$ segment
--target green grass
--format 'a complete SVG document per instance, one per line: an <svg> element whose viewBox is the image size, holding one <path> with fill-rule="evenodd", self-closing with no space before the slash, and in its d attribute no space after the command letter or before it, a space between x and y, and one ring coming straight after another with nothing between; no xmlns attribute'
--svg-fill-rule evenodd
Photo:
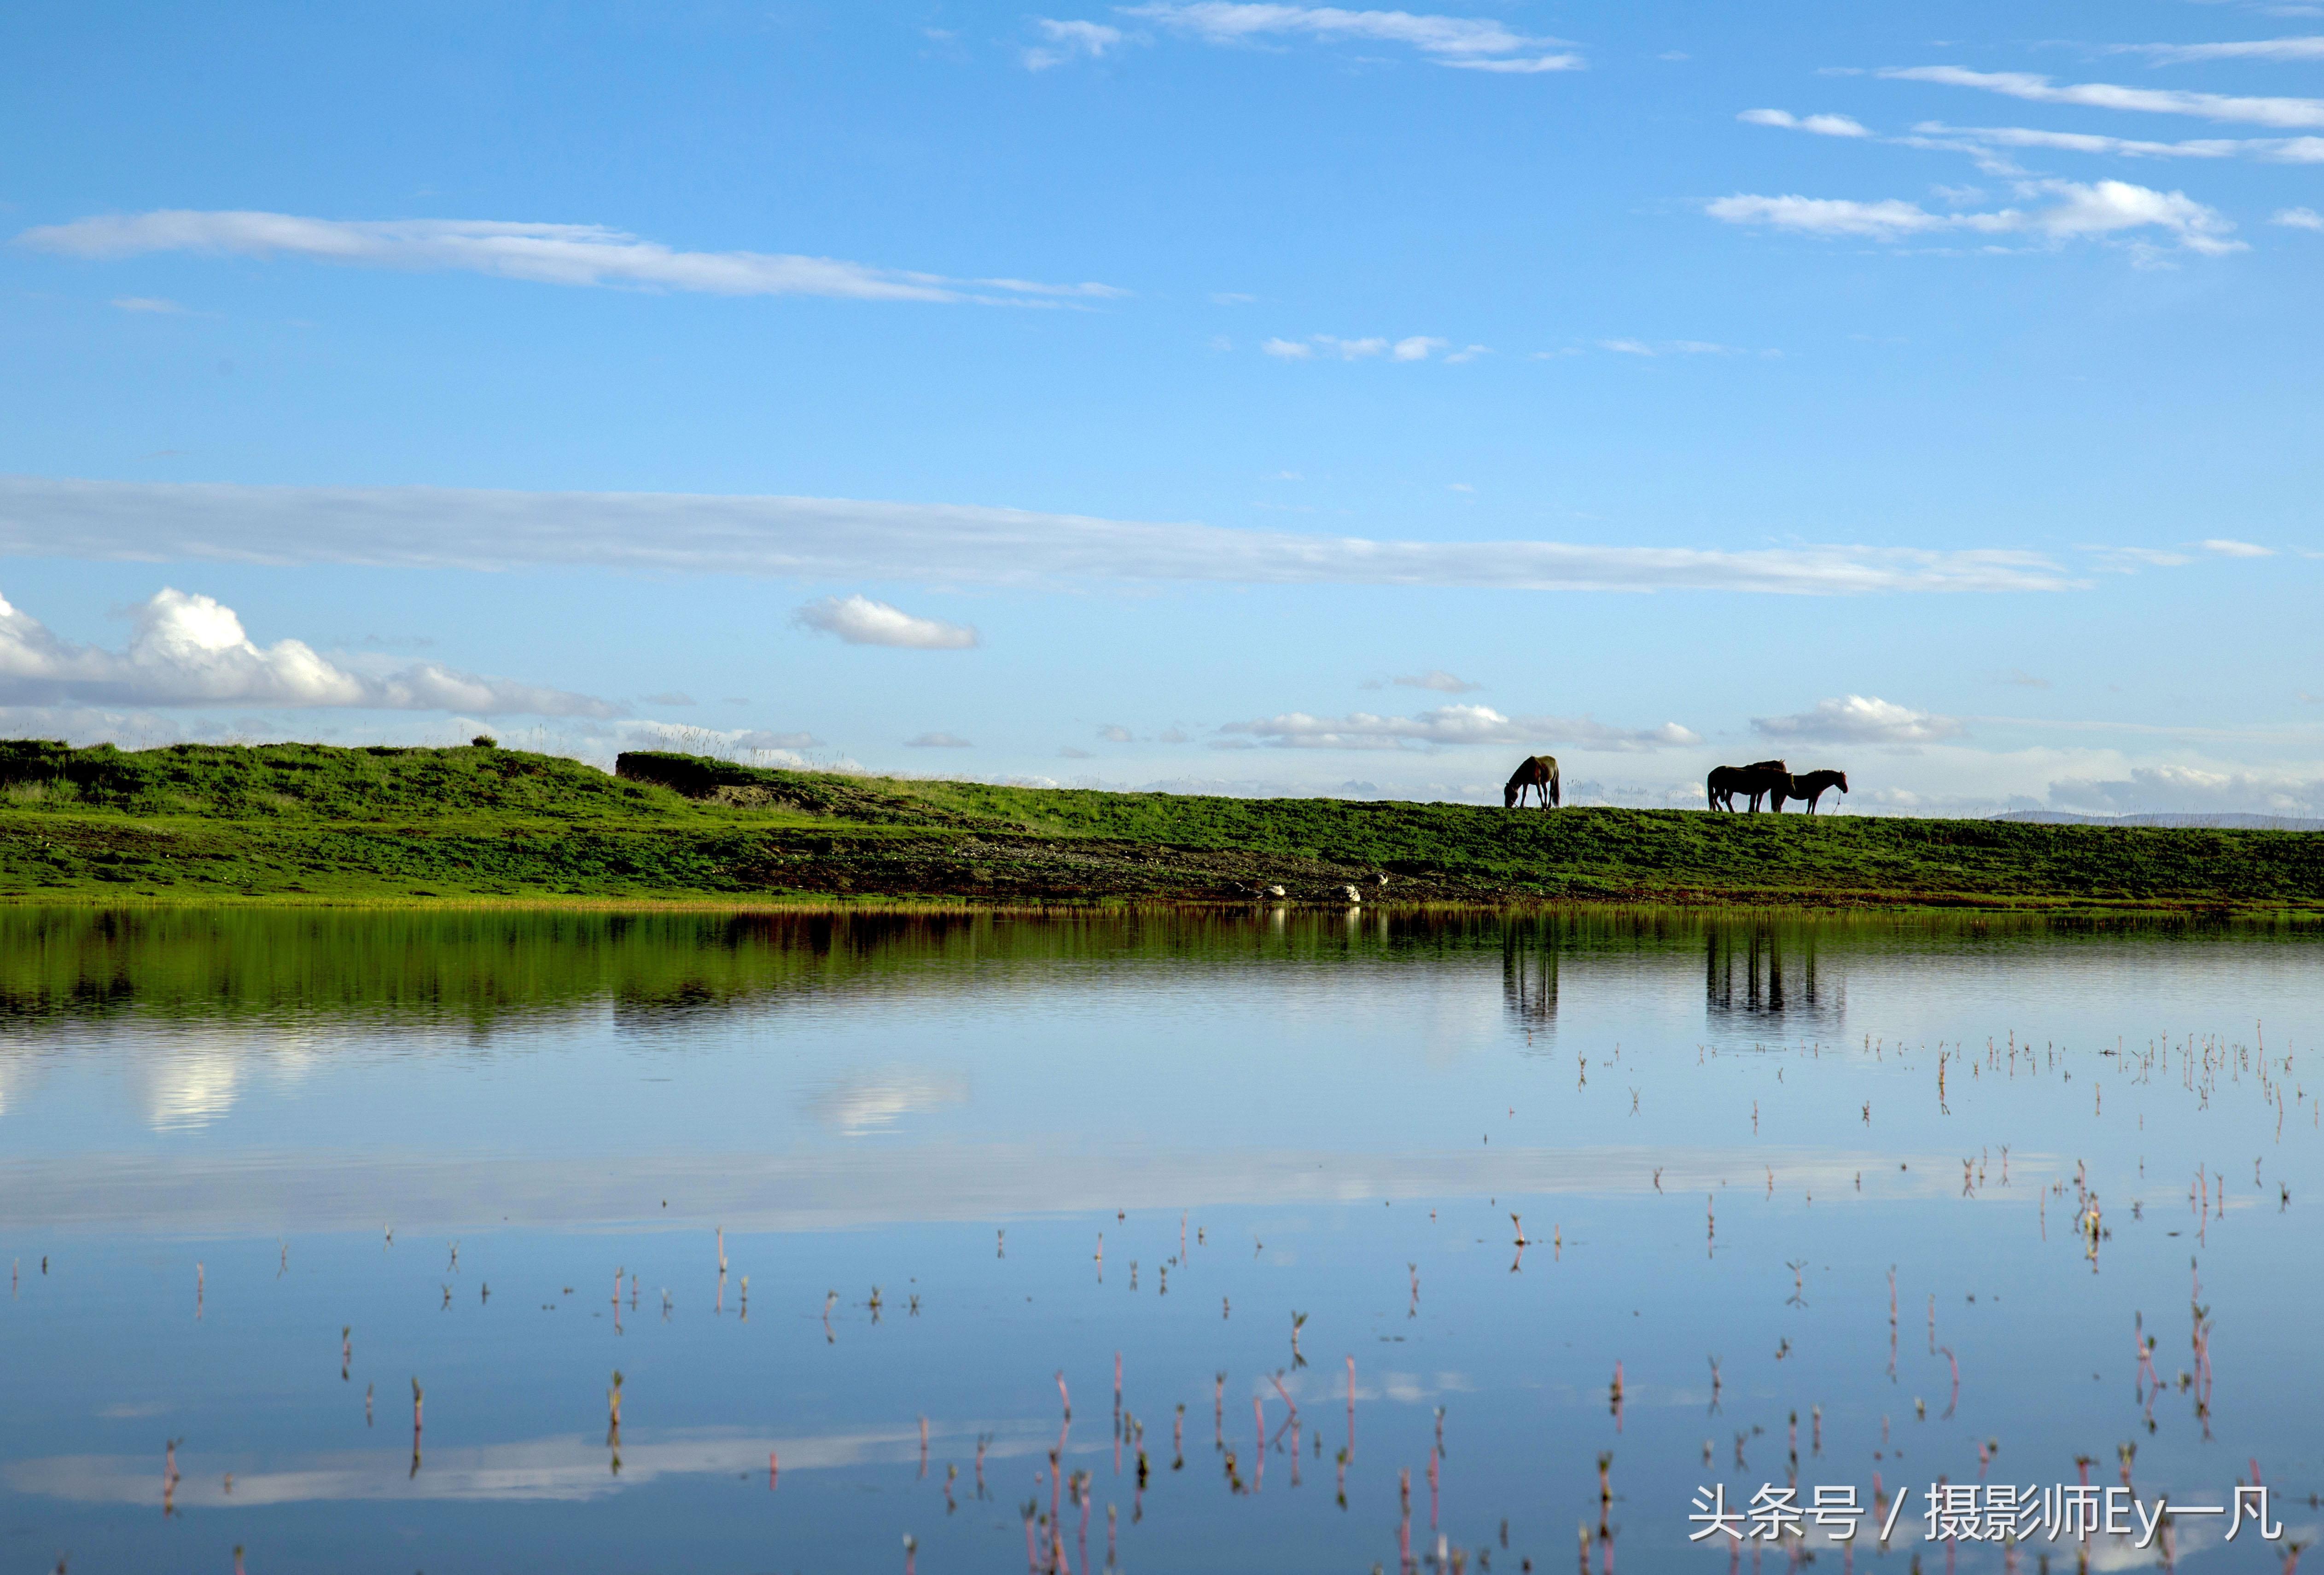
<svg viewBox="0 0 2324 1575"><path fill-rule="evenodd" d="M2324 907L2324 837L2317 834L1579 808L1546 814L1452 805L1111 793L761 770L687 755L625 755L623 779L565 759L504 750L179 746L137 752L0 741L0 898L78 905L247 899L350 903L637 902L1112 903L1159 900L1242 901L1277 883L1298 901L1335 901L1351 881L1372 901L1489 902L1520 900L2313 911Z"/></svg>

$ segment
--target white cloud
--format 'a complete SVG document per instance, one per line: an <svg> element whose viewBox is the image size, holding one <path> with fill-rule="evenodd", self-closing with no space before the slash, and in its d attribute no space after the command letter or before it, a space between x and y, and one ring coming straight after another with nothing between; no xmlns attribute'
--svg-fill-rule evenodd
<svg viewBox="0 0 2324 1575"><path fill-rule="evenodd" d="M1657 345L1633 338L1599 340L1599 347L1611 353L1650 358L1665 355L1729 355L1738 353L1734 347L1712 342L1684 340L1665 342Z"/></svg>
<svg viewBox="0 0 2324 1575"><path fill-rule="evenodd" d="M250 211L161 210L139 215L97 216L24 231L16 241L32 248L89 259L110 259L167 252L193 252L261 257L292 256L347 264L413 270L453 270L567 286L613 286L738 296L802 295L873 300L1011 302L1119 297L1127 292L1102 284L1054 285L1011 279L959 280L828 258L749 252L683 252L602 226L475 220L344 221Z"/></svg>
<svg viewBox="0 0 2324 1575"><path fill-rule="evenodd" d="M1750 726L1759 734L1780 740L1877 744L1908 744L1926 742L1959 735L1964 730L1958 721L1872 697L1851 695L1844 697L1821 699L1811 711L1782 716L1752 718Z"/></svg>
<svg viewBox="0 0 2324 1575"><path fill-rule="evenodd" d="M2147 89L2100 83L2058 85L2046 76L2019 72L1985 72L1947 66L1885 69L1877 74L1887 78L1921 81L1981 89L2028 101L2136 112L2168 114L2289 128L2324 127L2324 99L2229 96L2171 89Z"/></svg>
<svg viewBox="0 0 2324 1575"><path fill-rule="evenodd" d="M145 297L125 297L114 299L110 304L118 309L134 313L169 315L186 315L187 309L176 302L163 298Z"/></svg>
<svg viewBox="0 0 2324 1575"><path fill-rule="evenodd" d="M1820 135L1849 138L1868 137L1871 134L1859 123L1848 115L1834 114L1816 114L1799 118L1781 109L1761 108L1739 112L1737 120L1748 124L1803 131Z"/></svg>
<svg viewBox="0 0 2324 1575"><path fill-rule="evenodd" d="M972 648L981 643L975 629L914 616L891 605L855 594L844 598L825 597L803 605L794 614L795 622L812 631L833 634L847 643L919 649L953 649Z"/></svg>
<svg viewBox="0 0 2324 1575"><path fill-rule="evenodd" d="M1247 747L1249 739L1262 740L1268 747L1292 749L1376 750L1570 741L1588 751L1635 751L1700 744L1701 737L1674 723L1643 731L1611 728L1588 718L1542 716L1511 718L1482 705L1452 705L1424 712L1414 717L1386 717L1359 712L1343 717L1317 717L1298 712L1222 725L1224 747Z"/></svg>
<svg viewBox="0 0 2324 1575"><path fill-rule="evenodd" d="M1987 235L2024 235L2057 242L2157 226L2171 233L2183 247L2209 255L2243 249L2244 244L2225 238L2234 226L2217 211L2178 192L2166 193L2116 180L2088 183L2044 180L2022 183L2021 194L2054 198L2048 206L2029 210L2007 208L1993 212L1936 214L1902 198L1874 201L1740 194L1708 203L1708 215L1729 223L1763 226L1812 235L1851 236L1892 242L1913 236L1961 231Z"/></svg>
<svg viewBox="0 0 2324 1575"><path fill-rule="evenodd" d="M1464 364L1492 353L1489 346L1480 344L1469 344L1460 350L1453 352L1443 358L1447 364Z"/></svg>
<svg viewBox="0 0 2324 1575"><path fill-rule="evenodd" d="M1421 674L1394 677L1391 681L1395 686L1412 687L1448 694L1462 694L1482 689L1483 685L1465 680L1442 668L1432 668Z"/></svg>
<svg viewBox="0 0 2324 1575"><path fill-rule="evenodd" d="M2209 539L2200 544L2207 551L2222 556L2244 558L2267 557L2275 556L2274 550L2264 546L2227 539Z"/></svg>
<svg viewBox="0 0 2324 1575"><path fill-rule="evenodd" d="M1026 49L1021 59L1028 70L1039 71L1071 62L1078 58L1100 58L1124 41L1125 35L1118 29L1092 22L1034 18L1035 24L1048 41L1046 45Z"/></svg>
<svg viewBox="0 0 2324 1575"><path fill-rule="evenodd" d="M973 747L972 741L947 732L937 731L922 733L905 741L905 747L959 749Z"/></svg>
<svg viewBox="0 0 2324 1575"><path fill-rule="evenodd" d="M1212 303L1221 305L1247 305L1256 303L1258 299L1253 293L1222 291L1212 293L1209 298Z"/></svg>
<svg viewBox="0 0 2324 1575"><path fill-rule="evenodd" d="M2047 149L2119 157L2218 159L2247 157L2284 163L2324 163L2324 136L2248 139L2214 138L2162 142L2019 127L1957 127L1940 122L1923 122L1914 131L1926 137L1961 139L1989 146ZM1912 139L1903 139L1913 145L1927 145Z"/></svg>
<svg viewBox="0 0 2324 1575"><path fill-rule="evenodd" d="M2139 566L2166 567L2181 566L2192 561L2186 554L2163 549L2131 547L2117 548L2099 546L2090 546L2080 548L2097 558L2097 566L2107 572L2135 573Z"/></svg>
<svg viewBox="0 0 2324 1575"><path fill-rule="evenodd" d="M1118 743L1132 742L1133 735L1128 728L1116 724L1100 726L1097 732L1098 738L1104 741Z"/></svg>
<svg viewBox="0 0 2324 1575"><path fill-rule="evenodd" d="M1112 520L976 506L759 496L517 492L429 488L303 488L0 476L0 554L116 561L187 560L501 570L532 566L1019 586L1108 582L1487 586L1507 589L1639 591L1689 589L1803 594L2064 590L2084 584L2045 555L2015 548L1931 549L1832 544L1736 550L1517 540L1466 542L1381 539Z"/></svg>
<svg viewBox="0 0 2324 1575"><path fill-rule="evenodd" d="M2295 771L2264 772L2233 767L2212 769L2192 765L2170 763L2132 768L2119 778L2064 778L2051 782L2048 792L2052 806L2088 814L2204 814L2252 813L2304 816L2324 813L2324 775L2303 775Z"/></svg>
<svg viewBox="0 0 2324 1575"><path fill-rule="evenodd" d="M1383 336L1345 338L1327 334L1314 334L1304 341L1275 337L1265 341L1261 347L1265 354L1286 359L1312 359L1318 352L1347 361L1365 360L1385 355L1398 363L1424 362L1450 346L1450 340L1431 336L1410 336L1392 340ZM1474 344L1443 358L1448 362L1465 362L1489 352L1488 346Z"/></svg>
<svg viewBox="0 0 2324 1575"><path fill-rule="evenodd" d="M2319 215L2316 210L2305 207L2290 207L2277 210L2271 217L2270 223L2277 226L2310 230L2324 231L2324 215Z"/></svg>
<svg viewBox="0 0 2324 1575"><path fill-rule="evenodd" d="M131 640L121 652L64 641L27 614L0 599L0 705L325 707L457 712L478 716L511 714L612 717L618 708L590 696L466 674L430 662L374 676L339 667L300 641L287 639L263 649L251 641L235 612L206 595L164 588L135 610Z"/></svg>
<svg viewBox="0 0 2324 1575"><path fill-rule="evenodd" d="M2214 60L2250 59L2291 61L2324 60L2324 37L2310 36L2190 44L2109 45L2107 52L2143 54L2158 64L2197 63Z"/></svg>
<svg viewBox="0 0 2324 1575"><path fill-rule="evenodd" d="M1567 51L1532 52L1566 41L1520 34L1495 20L1285 4L1243 4L1222 0L1195 0L1192 3L1157 3L1117 7L1122 13L1215 44L1248 44L1285 37L1303 37L1326 42L1392 42L1409 46L1440 64L1489 71L1527 74L1583 69L1582 58Z"/></svg>

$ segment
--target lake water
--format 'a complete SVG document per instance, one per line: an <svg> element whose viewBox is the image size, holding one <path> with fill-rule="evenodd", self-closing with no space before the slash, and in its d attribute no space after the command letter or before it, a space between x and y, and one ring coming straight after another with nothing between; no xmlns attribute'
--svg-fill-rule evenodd
<svg viewBox="0 0 2324 1575"><path fill-rule="evenodd" d="M701 1570L1758 1570L2114 1569L2165 1562L2273 1572L2324 1526L2324 936L2314 928L1606 914L892 918L0 912L0 1565L23 1570L265 1571ZM2153 1540L1926 1541L1929 1488L2074 1486L2178 1506ZM1793 1488L1854 1490L1869 1520L1852 1542L1691 1540L1698 1493ZM2218 1515L2258 1473L2282 1539Z"/></svg>

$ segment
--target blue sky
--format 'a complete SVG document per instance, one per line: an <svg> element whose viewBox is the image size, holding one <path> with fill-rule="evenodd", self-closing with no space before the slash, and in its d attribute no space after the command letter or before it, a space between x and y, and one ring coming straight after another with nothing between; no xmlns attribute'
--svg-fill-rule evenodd
<svg viewBox="0 0 2324 1575"><path fill-rule="evenodd" d="M1689 804L1709 764L1772 756L1850 771L1850 812L2324 810L2324 663L2317 633L2324 376L2324 13L2294 4L1948 6L1795 6L1782 16L1486 1L1434 12L1210 4L1015 7L773 3L749 7L13 7L0 33L0 730L137 743L203 737L447 741L478 729L595 758L682 729L701 744L897 771L1233 790L1486 797L1523 753L1555 751L1585 800Z"/></svg>

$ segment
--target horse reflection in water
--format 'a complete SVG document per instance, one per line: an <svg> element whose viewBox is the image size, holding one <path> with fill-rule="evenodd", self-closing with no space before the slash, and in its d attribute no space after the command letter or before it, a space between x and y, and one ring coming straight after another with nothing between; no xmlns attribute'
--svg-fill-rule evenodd
<svg viewBox="0 0 2324 1575"><path fill-rule="evenodd" d="M1778 1018L1796 1027L1838 1031L1845 1016L1845 986L1837 978L1820 978L1815 946L1804 935L1787 938L1776 926L1765 923L1748 926L1713 926L1706 931L1706 1018L1713 1024Z"/></svg>
<svg viewBox="0 0 2324 1575"><path fill-rule="evenodd" d="M1558 999L1558 958L1554 941L1526 937L1521 931L1514 930L1503 939L1503 991L1505 1009L1511 1021L1527 1031L1529 1040L1536 1031L1546 1036L1554 1030Z"/></svg>

